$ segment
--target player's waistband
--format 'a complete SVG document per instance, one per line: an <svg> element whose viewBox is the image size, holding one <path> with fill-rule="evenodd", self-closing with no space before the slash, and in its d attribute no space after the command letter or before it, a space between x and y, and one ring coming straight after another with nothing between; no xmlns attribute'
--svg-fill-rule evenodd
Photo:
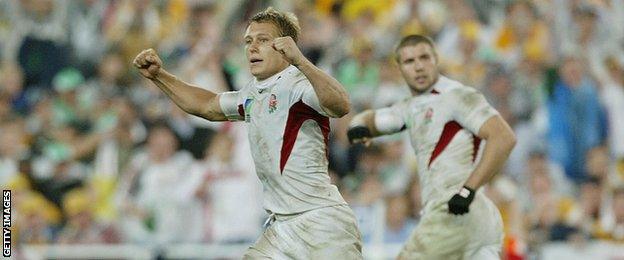
<svg viewBox="0 0 624 260"><path fill-rule="evenodd" d="M270 214L266 221L265 220L264 226L267 227L277 221L281 222L288 221L294 219L299 216L306 215L306 214L333 207L341 207L345 206L348 207L348 205L346 204L337 204L335 205L330 205L322 207L316 208L301 212L289 214L271 213Z"/></svg>

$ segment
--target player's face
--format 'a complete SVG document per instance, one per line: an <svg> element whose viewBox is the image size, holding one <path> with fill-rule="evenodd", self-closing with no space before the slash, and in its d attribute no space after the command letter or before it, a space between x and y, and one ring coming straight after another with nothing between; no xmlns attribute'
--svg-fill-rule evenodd
<svg viewBox="0 0 624 260"><path fill-rule="evenodd" d="M278 37L278 29L271 23L260 23L252 22L247 28L244 38L246 54L249 64L251 73L258 79L261 80L268 78L284 69L288 66L288 62L283 58L282 54L277 51L273 48L273 40Z"/></svg>
<svg viewBox="0 0 624 260"><path fill-rule="evenodd" d="M399 68L403 77L410 88L413 94L421 94L428 90L438 79L438 65L437 58L434 51L430 45L425 43L419 43L418 45L406 46L398 50L399 60Z"/></svg>

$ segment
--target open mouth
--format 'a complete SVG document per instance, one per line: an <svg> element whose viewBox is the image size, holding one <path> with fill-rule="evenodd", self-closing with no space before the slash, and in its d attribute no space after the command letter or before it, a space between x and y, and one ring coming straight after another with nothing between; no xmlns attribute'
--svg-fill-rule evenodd
<svg viewBox="0 0 624 260"><path fill-rule="evenodd" d="M250 58L250 63L253 64L257 64L263 61L262 59L252 58L251 60Z"/></svg>

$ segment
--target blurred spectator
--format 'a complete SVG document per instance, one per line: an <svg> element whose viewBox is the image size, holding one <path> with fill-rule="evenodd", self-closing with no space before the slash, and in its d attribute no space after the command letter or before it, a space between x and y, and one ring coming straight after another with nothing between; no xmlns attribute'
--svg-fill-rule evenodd
<svg viewBox="0 0 624 260"><path fill-rule="evenodd" d="M106 226L101 222L97 222L94 213L94 205L93 194L90 194L88 190L79 189L75 189L65 195L63 199L63 209L67 217L67 222L60 232L57 242L63 244L88 244L111 243L119 241L118 236L111 226Z"/></svg>
<svg viewBox="0 0 624 260"><path fill-rule="evenodd" d="M594 234L597 238L611 240L617 242L624 243L624 187L620 187L613 190L612 195L612 201L610 206L613 212L613 216L604 227L599 227L595 230Z"/></svg>
<svg viewBox="0 0 624 260"><path fill-rule="evenodd" d="M115 51L111 51L102 54L102 58L97 60L98 61L96 70L96 74L89 80L85 84L83 92L84 92L85 99L91 102L95 102L99 99L112 99L128 93L127 87L124 83L124 77L128 68L127 63L119 53Z"/></svg>
<svg viewBox="0 0 624 260"><path fill-rule="evenodd" d="M389 106L410 96L411 94L409 88L405 84L402 78L396 62L393 58L389 57L381 60L380 71L380 84L374 96L376 97L372 101L372 108L380 108Z"/></svg>
<svg viewBox="0 0 624 260"><path fill-rule="evenodd" d="M13 219L17 220L15 224L17 236L16 243L25 244L46 244L54 242L56 225L60 220L60 214L58 208L53 205L38 193L32 192L26 192L21 194L23 197L20 204L16 204L15 210L15 214Z"/></svg>
<svg viewBox="0 0 624 260"><path fill-rule="evenodd" d="M410 182L409 181L409 186L407 191L407 195L409 199L409 206L410 210L409 215L411 219L420 220L420 214L422 209L421 190L419 181L417 176L413 176Z"/></svg>
<svg viewBox="0 0 624 260"><path fill-rule="evenodd" d="M24 89L24 76L22 70L17 64L11 63L5 63L0 68L0 76L3 80L0 84L0 95L6 95L9 102L7 102L11 110L23 116L27 115L29 111L32 100L28 99L26 91Z"/></svg>
<svg viewBox="0 0 624 260"><path fill-rule="evenodd" d="M103 56L108 47L103 35L102 30L104 14L112 3L111 1L99 0L88 0L84 1L70 2L68 14L72 21L68 23L68 28L70 35L70 40L72 47L74 62L86 75L92 75L95 67L97 63Z"/></svg>
<svg viewBox="0 0 624 260"><path fill-rule="evenodd" d="M191 230L179 228L179 220L188 218L188 207L190 202L179 200L177 195L180 191L185 172L187 172L192 161L191 155L187 152L177 150L178 144L172 130L164 125L158 125L150 129L146 150L135 155L130 164L129 168L123 176L120 197L121 201L120 210L125 238L129 241L143 243L155 243L161 245L165 243L176 241L182 242L191 239L187 234Z"/></svg>
<svg viewBox="0 0 624 260"><path fill-rule="evenodd" d="M488 80L489 82L483 91L488 101L513 128L515 126L517 119L516 115L512 112L511 102L514 98L518 99L520 98L513 94L515 88L512 84L510 75L504 71L499 70L491 73Z"/></svg>
<svg viewBox="0 0 624 260"><path fill-rule="evenodd" d="M94 175L115 180L121 176L121 172L127 168L136 147L146 139L147 131L145 126L138 117L136 109L127 97L121 97L116 99L107 112L101 118L99 126L105 133L95 152L93 161Z"/></svg>
<svg viewBox="0 0 624 260"><path fill-rule="evenodd" d="M605 127L603 111L599 102L595 83L589 77L580 59L576 57L568 56L563 60L559 72L561 79L556 82L547 102L549 121L548 141L550 158L564 167L566 174L570 179L578 183L586 176L584 169L586 152L593 147L601 144L604 140Z"/></svg>
<svg viewBox="0 0 624 260"><path fill-rule="evenodd" d="M344 61L339 67L337 73L337 78L343 85L346 89L352 101L352 105L358 110L362 110L371 106L371 101L379 85L379 66L375 60L374 54L375 50L374 44L365 38L355 38L352 43L351 49L352 57Z"/></svg>
<svg viewBox="0 0 624 260"><path fill-rule="evenodd" d="M467 19L458 23L458 34L455 48L459 51L455 56L443 55L440 61L448 76L463 82L468 86L482 89L487 75L487 67L485 63L484 48L481 43L481 36L482 30L481 25L476 21L471 19Z"/></svg>
<svg viewBox="0 0 624 260"><path fill-rule="evenodd" d="M66 68L58 73L53 80L53 86L56 93L58 94L53 102L53 122L55 126L66 124L84 122L87 120L89 103L81 102L80 93L83 88L78 89L84 82L84 77L79 71L73 68Z"/></svg>
<svg viewBox="0 0 624 260"><path fill-rule="evenodd" d="M190 19L189 34L188 41L177 47L183 55L179 57L180 61L178 68L180 76L188 82L202 88L218 93L233 90L227 81L224 66L224 48L221 36L224 30L222 23L218 21L215 14L217 10L215 5L209 4L194 6ZM195 116L191 116L184 113L177 113L183 111L178 110L175 114L175 121L187 121L192 129L189 129L188 136L183 137L182 147L192 152L196 158L201 158L203 148L203 144L202 140L209 140L216 131L221 127L221 123L210 122ZM180 136L180 131L172 124ZM184 119L186 117L192 120Z"/></svg>
<svg viewBox="0 0 624 260"><path fill-rule="evenodd" d="M508 66L515 66L521 61L525 59L532 61L543 63L551 60L550 32L547 26L537 16L536 10L530 1L510 1L506 9L507 17L503 24L498 30L495 36L494 48L499 54L498 59L503 62Z"/></svg>
<svg viewBox="0 0 624 260"><path fill-rule="evenodd" d="M19 172L19 163L28 156L29 149L27 137L24 132L24 126L23 121L14 120L16 121L11 121L0 123L0 186L5 187Z"/></svg>
<svg viewBox="0 0 624 260"><path fill-rule="evenodd" d="M248 242L253 241L260 231L258 226L262 220L260 215L262 211L259 190L254 178L236 163L234 149L235 141L231 133L223 131L214 135L205 150L203 160L195 163L189 171L189 175L184 182L181 195L183 200L193 201L188 227L191 232L186 234L196 242L215 242L219 243Z"/></svg>
<svg viewBox="0 0 624 260"><path fill-rule="evenodd" d="M69 1L65 0L54 1L50 0L38 1L29 0L25 1L9 0L8 5L8 12L13 29L5 50L5 59L9 61L18 61L24 71L26 88L38 86L46 89L55 74L62 68L69 64L70 53L67 43L68 37L67 22L67 12Z"/></svg>
<svg viewBox="0 0 624 260"><path fill-rule="evenodd" d="M134 1L130 0L123 0L115 2L111 15L105 23L104 32L107 42L112 45L118 45L124 61L131 61L133 57L143 49L149 48L155 46L160 35L161 25L161 18L156 6L156 2L145 0Z"/></svg>
<svg viewBox="0 0 624 260"><path fill-rule="evenodd" d="M605 213L608 207L606 205L607 197L605 197L606 191L605 182L596 177L591 176L582 182L580 188L579 204L582 215L581 221L579 223L585 234L595 236L601 229L601 220L605 217Z"/></svg>
<svg viewBox="0 0 624 260"><path fill-rule="evenodd" d="M580 215L575 204L574 200L561 194L557 194L553 188L553 181L547 171L528 171L529 179L528 188L523 195L522 209L526 217L526 222L528 226L528 238L529 246L536 246L552 239L556 238L565 240L565 238L574 228L574 224L578 222Z"/></svg>
<svg viewBox="0 0 624 260"><path fill-rule="evenodd" d="M594 177L600 180L606 184L609 180L609 158L608 149L604 146L598 146L589 150L585 156L586 160L585 170L590 177Z"/></svg>
<svg viewBox="0 0 624 260"><path fill-rule="evenodd" d="M386 227L384 237L384 243L404 243L409 237L416 225L416 221L410 217L409 200L407 196L401 195L397 195L386 198Z"/></svg>
<svg viewBox="0 0 624 260"><path fill-rule="evenodd" d="M412 176L410 173L409 167L402 156L405 151L404 141L401 135L394 135L392 136L386 136L382 147L384 156L383 160L383 164L380 170L380 179L383 185L384 195L392 195L403 194L408 189L409 181Z"/></svg>
<svg viewBox="0 0 624 260"><path fill-rule="evenodd" d="M612 57L605 60L606 66L608 69L609 75L609 79L603 87L601 94L601 99L607 112L609 127L609 143L610 155L615 158L624 159L624 120L621 120L621 115L624 110L624 59L619 62L614 58Z"/></svg>
<svg viewBox="0 0 624 260"><path fill-rule="evenodd" d="M505 175L496 175L494 180L492 180L485 190L487 195L495 204L501 212L501 216L504 224L504 232L505 236L502 251L503 259L521 259L526 256L526 240L527 236L526 231L526 227L524 222L525 214L522 209L521 201L518 197L518 185Z"/></svg>
<svg viewBox="0 0 624 260"><path fill-rule="evenodd" d="M374 145L364 150L360 157L358 166L355 174L345 177L344 183L347 190L347 194L351 193L349 204L352 207L358 221L364 243L375 242L383 242L383 234L379 234L378 228L380 223L384 223L383 218L384 211L382 202L384 193L384 187L381 180L380 171L383 164L384 153L381 147Z"/></svg>

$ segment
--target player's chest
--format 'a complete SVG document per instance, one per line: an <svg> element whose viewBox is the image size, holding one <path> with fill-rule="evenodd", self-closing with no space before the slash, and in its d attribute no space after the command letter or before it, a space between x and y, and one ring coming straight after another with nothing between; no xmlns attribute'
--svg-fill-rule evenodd
<svg viewBox="0 0 624 260"><path fill-rule="evenodd" d="M433 96L428 98L424 98L415 102L410 103L407 109L407 117L406 123L410 133L412 140L422 144L428 142L428 140L437 140L439 134L446 124L452 120L451 112L446 105L444 105L441 99L436 96Z"/></svg>
<svg viewBox="0 0 624 260"><path fill-rule="evenodd" d="M290 107L288 93L278 92L276 88L268 88L266 89L256 89L252 91L248 91L243 100L243 107L245 118L245 122L255 125L262 126L273 126L277 124L284 124L287 116L289 107Z"/></svg>

